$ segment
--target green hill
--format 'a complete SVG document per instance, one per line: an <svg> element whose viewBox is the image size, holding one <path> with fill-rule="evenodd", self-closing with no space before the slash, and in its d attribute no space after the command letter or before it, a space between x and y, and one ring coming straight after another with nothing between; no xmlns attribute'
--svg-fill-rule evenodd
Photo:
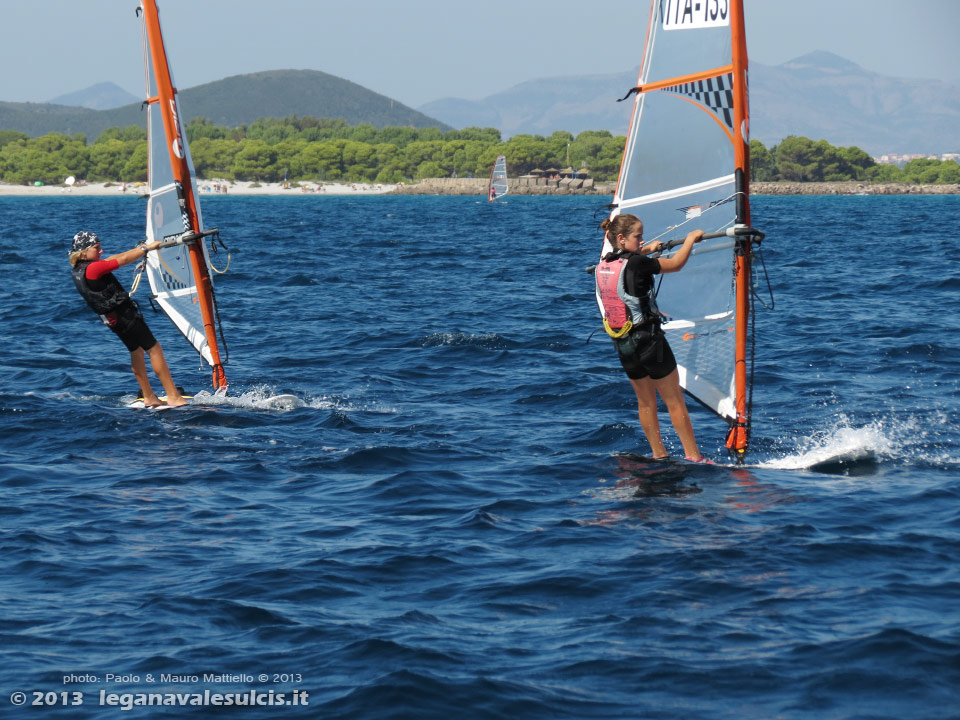
<svg viewBox="0 0 960 720"><path fill-rule="evenodd" d="M380 128L390 126L435 127L448 131L449 126L393 100L354 83L319 71L303 70L277 70L235 76L180 91L180 101L185 123L196 117L206 117L217 125L231 127L249 124L263 117L311 116L321 118L342 118L350 125L365 123ZM0 129L21 131L33 137L59 131L68 135L83 133L92 141L108 127L135 125L145 128L146 116L139 103L109 110L90 110L85 108L49 104L0 102Z"/></svg>

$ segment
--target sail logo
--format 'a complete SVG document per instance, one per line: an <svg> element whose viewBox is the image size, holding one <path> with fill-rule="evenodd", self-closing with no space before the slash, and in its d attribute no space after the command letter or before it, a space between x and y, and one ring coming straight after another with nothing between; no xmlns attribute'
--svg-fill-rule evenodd
<svg viewBox="0 0 960 720"><path fill-rule="evenodd" d="M729 0L661 0L660 6L663 29L671 30L697 29L729 26L729 17L730 13Z"/></svg>
<svg viewBox="0 0 960 720"><path fill-rule="evenodd" d="M691 220L700 217L710 210L714 208L732 201L732 197L719 200L713 200L701 205L685 206L676 208L677 211L683 212L686 220Z"/></svg>
<svg viewBox="0 0 960 720"><path fill-rule="evenodd" d="M173 153L177 158L182 160L184 156L181 142L182 134L179 121L175 99L171 98L169 102L170 106L170 111L176 135L171 144L171 148Z"/></svg>

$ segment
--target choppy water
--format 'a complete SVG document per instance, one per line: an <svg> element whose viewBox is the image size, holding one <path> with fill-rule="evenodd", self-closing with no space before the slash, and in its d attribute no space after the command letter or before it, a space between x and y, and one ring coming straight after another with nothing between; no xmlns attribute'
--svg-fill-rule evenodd
<svg viewBox="0 0 960 720"><path fill-rule="evenodd" d="M67 275L66 240L81 228L98 231L108 252L126 249L142 237L144 203L130 198L0 198L5 263L0 403L0 718L99 718L117 713L139 693L270 693L298 706L135 708L139 717L489 718L960 718L960 417L960 267L955 236L960 197L755 197L754 224L766 231L765 256L776 298L776 310L759 312L752 465L748 468L649 466L630 388L605 337L584 341L598 325L588 274L598 248L594 197L517 197L492 207L473 198L210 198L203 211L233 251L230 270L216 285L229 348L230 398L203 406L156 414L124 408L136 386L122 345L84 308ZM169 323L147 313L179 383L196 392L209 377ZM695 429L706 455L721 461L724 425L692 402ZM825 473L804 469L839 450L873 458ZM281 392L298 399L277 408L268 400ZM680 447L664 417L667 447Z"/></svg>

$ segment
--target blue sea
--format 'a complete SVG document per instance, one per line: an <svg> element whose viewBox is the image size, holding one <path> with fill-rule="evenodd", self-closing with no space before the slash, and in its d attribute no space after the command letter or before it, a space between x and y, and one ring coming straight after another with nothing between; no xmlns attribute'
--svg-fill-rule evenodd
<svg viewBox="0 0 960 720"><path fill-rule="evenodd" d="M470 197L226 197L202 198L206 225L219 227L232 257L216 288L228 354L229 395L161 413L128 409L136 387L125 348L82 303L70 280L66 248L76 230L97 231L108 254L128 249L143 238L145 203L131 197L0 198L5 290L0 308L0 718L187 717L405 719L959 718L960 702L960 271L956 233L960 196L754 197L753 222L768 235L762 248L775 306L757 308L752 450L744 467L726 466L724 422L689 401L700 448L718 465L649 464L630 386L599 327L588 266L597 260L605 197L507 197L501 205ZM169 321L150 310L145 286L137 294L178 383L193 393L209 389L209 373ZM673 455L683 454L664 411L664 438ZM761 270L758 296L771 305ZM849 462L817 464L841 453Z"/></svg>

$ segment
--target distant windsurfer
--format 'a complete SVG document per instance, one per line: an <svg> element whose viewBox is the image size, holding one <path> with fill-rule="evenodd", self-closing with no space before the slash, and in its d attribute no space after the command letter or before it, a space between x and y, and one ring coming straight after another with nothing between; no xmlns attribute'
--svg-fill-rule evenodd
<svg viewBox="0 0 960 720"><path fill-rule="evenodd" d="M622 365L637 396L639 420L655 459L664 459L669 456L662 441L657 412L657 393L664 400L688 461L700 462L704 460L698 448L680 384L676 360L660 326L661 319L652 296L654 274L678 272L686 264L693 246L705 234L700 229L688 233L682 246L672 257L659 259L647 257L663 245L658 241L646 246L643 240L643 223L632 214L620 214L613 218L604 220L599 227L604 230L613 250L604 256L595 271L598 293L603 309L605 327L612 338Z"/></svg>
<svg viewBox="0 0 960 720"><path fill-rule="evenodd" d="M174 384L161 347L147 326L136 304L112 273L117 268L143 259L148 252L160 246L159 242L145 243L125 252L101 260L102 250L98 235L82 230L74 236L69 256L74 281L78 291L87 303L125 344L131 355L131 367L141 389L144 405L148 407L185 405L186 401ZM166 390L166 402L160 400L151 388L145 364L144 352L149 354L152 368Z"/></svg>
<svg viewBox="0 0 960 720"><path fill-rule="evenodd" d="M495 187L491 184L489 191L489 200L491 201L495 201L497 196Z"/></svg>

